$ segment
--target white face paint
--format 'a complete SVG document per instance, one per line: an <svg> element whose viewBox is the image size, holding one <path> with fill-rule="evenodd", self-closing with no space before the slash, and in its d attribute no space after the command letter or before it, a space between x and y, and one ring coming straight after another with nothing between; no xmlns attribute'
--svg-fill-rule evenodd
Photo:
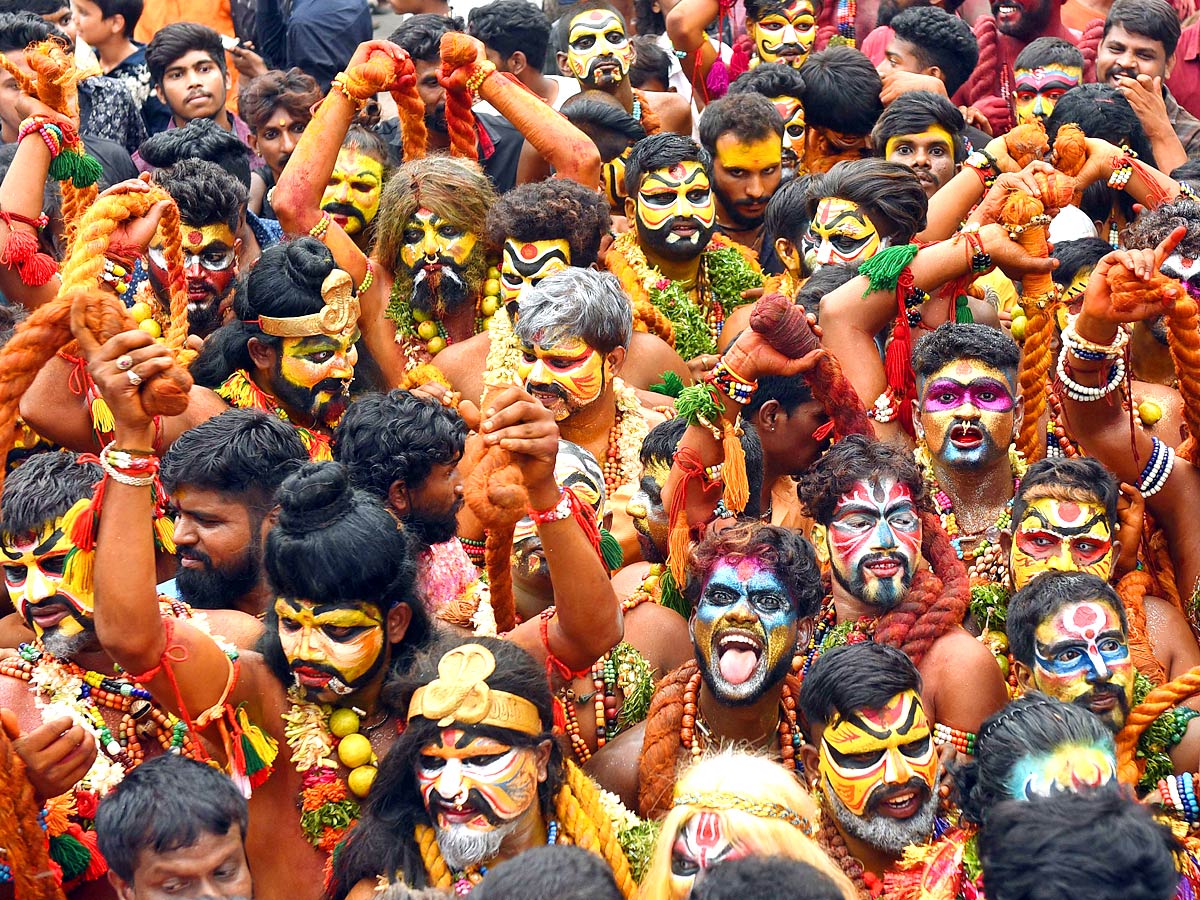
<svg viewBox="0 0 1200 900"><path fill-rule="evenodd" d="M1162 273L1186 282L1200 274L1200 258L1194 259L1186 257L1179 252L1175 252L1166 258L1162 265Z"/></svg>

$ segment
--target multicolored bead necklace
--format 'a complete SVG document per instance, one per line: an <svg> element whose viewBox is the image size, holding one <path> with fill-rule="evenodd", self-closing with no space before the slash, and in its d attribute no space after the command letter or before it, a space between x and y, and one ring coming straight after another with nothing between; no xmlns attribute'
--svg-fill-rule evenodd
<svg viewBox="0 0 1200 900"><path fill-rule="evenodd" d="M874 640L874 634L878 619L864 616L838 625L836 608L832 595L828 595L824 600L814 628L805 651L804 661L799 676L802 681L814 662L826 649L844 645L862 643Z"/></svg>
<svg viewBox="0 0 1200 900"><path fill-rule="evenodd" d="M711 732L704 720L698 701L699 691L703 675L698 670L689 679L683 695L684 710L680 730L680 741L694 762L703 755L705 746L711 737ZM804 740L796 719L796 699L786 682L781 687L780 707L781 713L777 728L780 753L783 765L795 772L804 770L798 753Z"/></svg>

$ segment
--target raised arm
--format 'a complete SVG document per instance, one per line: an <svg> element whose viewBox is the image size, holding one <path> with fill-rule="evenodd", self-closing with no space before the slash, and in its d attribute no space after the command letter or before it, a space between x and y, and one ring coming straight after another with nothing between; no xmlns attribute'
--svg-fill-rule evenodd
<svg viewBox="0 0 1200 900"><path fill-rule="evenodd" d="M718 56L717 50L709 40L706 29L720 14L720 0L680 0L666 15L666 25L667 33L675 50L685 54L681 61L682 69L692 83L694 92L693 96L699 107L703 107L703 98L707 96L706 81L709 73Z"/></svg>

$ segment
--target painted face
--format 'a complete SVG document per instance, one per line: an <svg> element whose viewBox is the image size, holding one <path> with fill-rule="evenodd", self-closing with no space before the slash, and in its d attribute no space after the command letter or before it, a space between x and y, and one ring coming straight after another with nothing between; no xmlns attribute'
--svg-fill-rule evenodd
<svg viewBox="0 0 1200 900"><path fill-rule="evenodd" d="M373 220L378 212L383 180L383 167L382 162L352 146L342 148L322 197L321 205L323 210L329 213L335 222L351 235L360 234Z"/></svg>
<svg viewBox="0 0 1200 900"><path fill-rule="evenodd" d="M827 540L834 579L853 597L885 609L895 606L907 592L919 559L922 535L920 520L910 487L889 477L876 482L859 481L838 502L827 530Z"/></svg>
<svg viewBox="0 0 1200 900"><path fill-rule="evenodd" d="M930 375L923 386L920 402L920 422L925 439L934 458L949 468L978 469L987 467L1005 455L1013 435L1016 406L1012 382L1001 371L977 360L958 359Z"/></svg>
<svg viewBox="0 0 1200 900"><path fill-rule="evenodd" d="M1056 748L1052 753L1036 754L1021 758L1014 767L1008 780L1008 791L1010 799L1029 800L1052 797L1062 793L1074 793L1104 785L1117 780L1115 748L1109 744L1069 744Z"/></svg>
<svg viewBox="0 0 1200 900"><path fill-rule="evenodd" d="M748 30L755 42L757 56L761 62L769 63L782 62L796 68L802 66L813 46L817 32L817 23L813 5L809 0L795 0L774 8L757 21L751 20L747 22Z"/></svg>
<svg viewBox="0 0 1200 900"><path fill-rule="evenodd" d="M627 196L625 185L625 174L627 162L633 147L629 145L622 154L601 165L601 191L608 200L612 213L619 215L624 215L624 201Z"/></svg>
<svg viewBox="0 0 1200 900"><path fill-rule="evenodd" d="M821 736L819 769L827 785L850 812L859 817L871 814L903 819L916 815L935 787L939 765L932 738L931 728L918 695L912 690L894 696L881 710L857 710L845 718L837 716L826 726Z"/></svg>
<svg viewBox="0 0 1200 900"><path fill-rule="evenodd" d="M548 347L540 344L522 347L522 355L517 367L517 374L528 391L553 413L556 421L561 421L595 401L604 390L606 382L606 363L604 357L578 337Z"/></svg>
<svg viewBox="0 0 1200 900"><path fill-rule="evenodd" d="M422 206L406 222L395 276L394 289L409 297L413 307L440 318L459 309L467 302L472 303L486 276L488 261L482 245L475 234Z"/></svg>
<svg viewBox="0 0 1200 900"><path fill-rule="evenodd" d="M618 84L626 78L633 60L633 47L618 16L610 10L594 9L580 13L572 19L568 34L567 64L576 78L588 87L601 88Z"/></svg>
<svg viewBox="0 0 1200 900"><path fill-rule="evenodd" d="M742 228L756 227L762 223L767 203L778 188L781 178L782 142L774 133L758 141L744 142L731 132L722 135L716 140L713 168L713 187L726 223Z"/></svg>
<svg viewBox="0 0 1200 900"><path fill-rule="evenodd" d="M363 688L383 667L386 661L384 621L379 609L373 604L360 602L316 603L307 600L278 597L273 608L278 618L278 635L296 684L310 695L327 700L336 697L343 697Z"/></svg>
<svg viewBox="0 0 1200 900"><path fill-rule="evenodd" d="M0 558L9 595L17 612L41 640L53 635L71 638L93 627L91 623L94 612L93 585L68 582L64 576L68 557L75 549L68 536L70 526L81 511L91 503L90 498L80 499L63 517L53 521L39 532L15 536L0 547Z"/></svg>
<svg viewBox="0 0 1200 900"><path fill-rule="evenodd" d="M461 268L466 262L477 242L476 235L457 226L426 208L420 208L407 223L404 232L404 242L401 252L401 260L412 269L422 265L427 268L441 264L452 264Z"/></svg>
<svg viewBox="0 0 1200 900"><path fill-rule="evenodd" d="M818 205L815 216L801 239L803 253L806 266L811 273L827 264L850 265L864 261L886 246L868 215L858 204L839 198L822 198Z"/></svg>
<svg viewBox="0 0 1200 900"><path fill-rule="evenodd" d="M1077 272L1068 286L1063 290L1061 295L1062 303L1055 307L1056 322L1059 333L1067 327L1070 315L1078 314L1081 309L1088 282L1093 270L1093 266L1085 266ZM1163 263L1163 270L1165 274L1172 274L1167 271L1169 259Z"/></svg>
<svg viewBox="0 0 1200 900"><path fill-rule="evenodd" d="M1108 602L1096 600L1066 604L1035 629L1035 650L1032 674L1035 688L1057 699L1084 706L1103 720L1115 733L1123 726L1131 704L1134 684L1134 669L1119 616Z"/></svg>
<svg viewBox="0 0 1200 900"><path fill-rule="evenodd" d="M226 299L232 294L238 272L237 250L238 242L231 229L224 222L197 227L182 223L182 244L188 303L190 332L204 336L219 327ZM160 297L167 297L169 280L163 236L161 230L156 235L149 249L149 273L153 286Z"/></svg>
<svg viewBox="0 0 1200 900"><path fill-rule="evenodd" d="M885 158L889 161L910 167L921 182L928 198L955 175L954 140L947 130L935 124L925 131L917 134L899 135L889 138L885 147Z"/></svg>
<svg viewBox="0 0 1200 900"><path fill-rule="evenodd" d="M522 242L509 239L504 242L500 275L502 301L506 304L517 299L523 287L536 284L546 277L570 266L570 246L566 239L557 239Z"/></svg>
<svg viewBox="0 0 1200 900"><path fill-rule="evenodd" d="M726 831L720 815L711 811L701 811L688 818L680 829L672 847L671 872L671 900L685 900L690 896L697 877L703 870L714 864L742 858L748 855L748 851L734 840Z"/></svg>
<svg viewBox="0 0 1200 900"><path fill-rule="evenodd" d="M702 591L690 624L693 642L703 677L711 690L722 702L731 705L750 705L782 679L789 669L797 638L797 607L777 573L755 558L725 558L715 564Z"/></svg>
<svg viewBox="0 0 1200 900"><path fill-rule="evenodd" d="M652 458L644 465L638 489L629 500L626 510L637 533L643 559L650 563L665 562L666 558L669 524L668 516L661 496L670 470L670 461Z"/></svg>
<svg viewBox="0 0 1200 900"><path fill-rule="evenodd" d="M1044 497L1033 500L1027 507L1013 534L1010 563L1015 588L1020 589L1045 571L1079 571L1095 575L1106 581L1111 577L1113 562L1113 538L1106 511L1102 505Z"/></svg>
<svg viewBox="0 0 1200 900"><path fill-rule="evenodd" d="M276 396L300 421L309 420L319 425L332 428L339 422L349 402L349 391L358 357L356 344L360 336L356 328L351 334L335 336L321 335L283 338L279 356L278 371L273 380L272 389Z"/></svg>
<svg viewBox="0 0 1200 900"><path fill-rule="evenodd" d="M1077 86L1083 80L1081 67L1054 64L1049 66L1030 69L1019 68L1014 71L1015 107L1019 124L1027 124L1039 119L1044 120L1048 118L1059 98L1067 91Z"/></svg>
<svg viewBox="0 0 1200 900"><path fill-rule="evenodd" d="M716 222L716 208L709 178L702 165L693 161L686 161L666 168L653 170L642 177L636 201L636 216L639 242L665 257L673 259L694 259L707 246Z"/></svg>
<svg viewBox="0 0 1200 900"><path fill-rule="evenodd" d="M600 526L605 498L605 488L603 471L593 455L586 449L570 441L560 440L554 468L555 482L562 488L570 488L577 498L591 510L595 524ZM525 516L515 524L513 536L514 577L520 577L527 588L530 577L543 582L542 587L551 592L548 598L552 603L552 586L549 582L549 573L538 531L531 518Z"/></svg>
<svg viewBox="0 0 1200 900"><path fill-rule="evenodd" d="M801 101L797 98L786 96L770 98L784 122L784 132L782 146L782 164L785 170L784 177L794 174L799 165L799 161L804 152L805 140L805 112Z"/></svg>

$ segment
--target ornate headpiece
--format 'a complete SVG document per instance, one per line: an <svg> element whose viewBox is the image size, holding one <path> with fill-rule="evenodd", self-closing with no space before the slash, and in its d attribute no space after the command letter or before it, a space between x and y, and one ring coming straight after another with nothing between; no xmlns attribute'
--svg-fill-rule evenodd
<svg viewBox="0 0 1200 900"><path fill-rule="evenodd" d="M538 708L529 700L510 693L490 689L485 679L495 670L496 662L490 650L479 644L472 643L457 647L444 654L438 664L438 678L416 690L409 705L408 720L421 716L436 721L439 726L447 727L455 723L466 725L492 725L533 735L541 734L544 730Z"/></svg>
<svg viewBox="0 0 1200 900"><path fill-rule="evenodd" d="M739 809L759 818L775 818L788 823L799 829L809 837L814 837L818 829L805 817L801 816L789 808L779 804L753 801L739 795L725 792L709 792L700 794L685 794L674 797L673 807L688 806L719 810Z"/></svg>
<svg viewBox="0 0 1200 900"><path fill-rule="evenodd" d="M354 293L354 282L348 273L340 269L335 269L324 279L321 289L324 306L320 312L303 316L282 318L260 316L258 322L263 332L276 337L307 337L323 334L332 337L348 334L356 327L360 313L360 304Z"/></svg>

